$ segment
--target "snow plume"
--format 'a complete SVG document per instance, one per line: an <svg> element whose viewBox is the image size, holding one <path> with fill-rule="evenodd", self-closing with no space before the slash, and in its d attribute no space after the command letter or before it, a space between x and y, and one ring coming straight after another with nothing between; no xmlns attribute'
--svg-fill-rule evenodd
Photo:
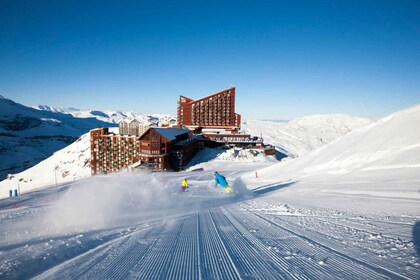
<svg viewBox="0 0 420 280"><path fill-rule="evenodd" d="M164 215L168 208L170 209L171 201L164 192L164 183L151 173L129 174L131 173L121 173L112 175L92 177L88 180L81 181L74 186L57 201L49 211L47 219L50 223L51 229L59 233L63 231L68 232L88 230L94 230L100 228L112 228L126 223L141 222L151 217L155 218Z"/></svg>

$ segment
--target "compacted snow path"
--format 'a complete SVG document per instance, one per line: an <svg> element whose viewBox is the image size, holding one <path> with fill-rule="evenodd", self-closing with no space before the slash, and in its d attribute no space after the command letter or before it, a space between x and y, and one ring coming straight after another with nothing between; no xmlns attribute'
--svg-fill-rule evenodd
<svg viewBox="0 0 420 280"><path fill-rule="evenodd" d="M275 193L282 190L278 185L263 191L245 191L227 195L214 186L211 173L202 172L188 176L190 187L188 192L180 193L178 183L184 174L169 174L164 178L166 194L174 201L185 206L170 213L161 214L129 224L72 232L59 232L41 231L35 226L55 203L42 203L49 199L42 199L42 192L32 199L22 200L20 207L12 208L10 203L3 203L0 209L0 253L0 279L11 279L34 278L41 279L338 279L419 279L420 267L411 235L414 221L420 217L397 213L393 216L387 216L309 205L305 207L283 202L270 196L270 192ZM45 191L45 197L51 196L51 191Z"/></svg>

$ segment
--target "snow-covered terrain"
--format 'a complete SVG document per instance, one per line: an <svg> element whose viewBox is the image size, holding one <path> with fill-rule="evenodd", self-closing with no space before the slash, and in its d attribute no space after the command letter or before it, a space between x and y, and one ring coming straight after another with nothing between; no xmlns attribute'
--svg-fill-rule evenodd
<svg viewBox="0 0 420 280"><path fill-rule="evenodd" d="M351 132L314 151L293 160L277 163L271 161L247 159L241 160L226 157L227 150L208 155L209 162L191 166L187 171L176 173L121 173L104 176L98 176L0 201L0 278L11 279L33 278L40 279L296 279L420 279L420 157L418 124L420 120L420 106L415 106ZM215 185L212 173L216 170L225 175L233 187L235 193L229 195ZM188 192L180 192L180 184L184 177L190 182ZM205 171L193 171L199 166Z"/></svg>
<svg viewBox="0 0 420 280"><path fill-rule="evenodd" d="M89 132L83 135L70 145L56 152L50 157L42 161L36 165L7 179L0 182L0 198L4 198L9 196L9 190L16 190L21 194L43 188L55 186L57 184L72 182L81 179L86 178L91 176L90 159L90 139Z"/></svg>
<svg viewBox="0 0 420 280"><path fill-rule="evenodd" d="M0 180L4 180L7 174L14 174L22 171L36 164L52 155L54 152L67 146L74 141L80 136L93 128L113 125L98 120L94 118L76 118L70 115L66 114L36 110L19 104L0 96Z"/></svg>
<svg viewBox="0 0 420 280"><path fill-rule="evenodd" d="M315 115L303 117L286 122L286 121L279 122L273 121L247 120L242 123L242 130L251 135L262 136L264 142L276 146L289 155L293 157L301 156L318 148L353 130L370 124L372 121L368 119L348 116L348 115L335 114L333 115Z"/></svg>
<svg viewBox="0 0 420 280"><path fill-rule="evenodd" d="M286 154L293 156L300 156L321 146L343 135L356 128L371 123L366 119L355 118L344 115L326 115L324 116L309 116L284 123L265 121L246 121L243 125L245 131L258 136L262 133L265 141L287 151ZM60 151L54 146L48 146L41 141L40 145L49 147L54 154L40 164L35 166L20 173L14 174L10 180L4 180L0 182L0 198L7 197L10 189L20 189L21 193L56 184L56 177L58 182L69 182L90 176L88 158L90 153L89 140L89 135L85 134L75 143ZM44 106L36 106L37 110L49 112L70 114L75 117L81 118L90 117L86 120L94 118L110 123L114 123L125 117L141 119L146 123L151 121L149 116L138 113L115 111L100 111L82 110L71 108L63 109ZM221 151L208 149L195 157L190 165L208 161L212 159L234 161L266 161L271 159L264 156L257 150L234 149ZM152 119L158 122L170 121L171 117L163 115L153 115ZM13 158L13 152L8 150L8 156Z"/></svg>
<svg viewBox="0 0 420 280"><path fill-rule="evenodd" d="M53 112L57 112L71 115L78 118L95 118L101 121L111 123L117 124L121 119L136 119L143 123L147 124L153 121L157 123L161 121L170 121L174 122L176 120L172 116L161 114L146 115L141 113L135 112L126 111L106 110L91 110L87 109L67 108L58 108L45 105L38 105L33 107L35 109L45 111Z"/></svg>
<svg viewBox="0 0 420 280"><path fill-rule="evenodd" d="M285 180L324 180L325 176L340 175L340 180L352 181L356 177L358 182L369 181L372 177L376 181L387 182L395 180L411 180L418 177L420 173L420 104L393 114L347 134L320 148L297 160L286 162L281 162L265 170L260 171L262 176L266 175L274 181Z"/></svg>

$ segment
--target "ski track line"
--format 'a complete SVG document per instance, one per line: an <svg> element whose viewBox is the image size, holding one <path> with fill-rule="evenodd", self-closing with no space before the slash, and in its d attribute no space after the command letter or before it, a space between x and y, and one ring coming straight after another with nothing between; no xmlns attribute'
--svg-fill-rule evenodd
<svg viewBox="0 0 420 280"><path fill-rule="evenodd" d="M234 219L243 226L254 239L258 240L257 242L263 243L265 247L270 248L269 252L274 255L274 257L283 261L287 261L289 268L289 273L292 272L300 277L320 279L336 278L341 275L336 270L331 271L328 266L321 266L316 260L324 260L328 258L328 254L322 251L318 250L310 244L287 231L281 230L283 231L274 230L271 225L250 213L239 210L240 211L235 211Z"/></svg>
<svg viewBox="0 0 420 280"><path fill-rule="evenodd" d="M378 232L373 232L369 230L377 229L382 232L389 231L391 228L380 228L379 224L386 224L396 226L391 230L401 230L401 226L407 227L409 231L415 224L405 224L407 223L402 224L389 222L378 220L363 220L363 222L357 222L360 221L356 219L346 218L341 217L334 219L329 219L326 217L322 217L312 216L313 219L317 219L326 223L330 223L342 227L347 228L351 228L357 231L372 234L378 234ZM394 231L391 235L383 234L382 236L392 239L396 239L391 236L394 235Z"/></svg>
<svg viewBox="0 0 420 280"><path fill-rule="evenodd" d="M298 224L300 226L305 226L309 230L311 230L323 236L328 239L333 239L339 242L345 240L349 240L354 241L355 237L360 238L360 236L355 236L355 234L364 234L364 236L375 235L381 235L381 237L393 242L397 242L400 238L395 238L392 234L384 233L387 230L376 226L369 225L370 228L367 229L362 227L367 225L363 223L348 223L345 219L339 220L335 219L335 221L327 219L323 217L311 216L303 216L281 215L266 213L267 216L272 216L273 218L283 220L290 224L297 224L297 223L293 221L303 222ZM334 227L327 227L325 231L318 231L323 228L320 223L316 223L315 220L317 220L325 224L332 225ZM344 234L340 236L336 235L332 235L328 230L334 233L341 233ZM376 227L377 231L373 231Z"/></svg>
<svg viewBox="0 0 420 280"><path fill-rule="evenodd" d="M379 266L375 266L351 256L347 256L346 254L328 246L316 241L296 232L285 227L277 223L266 218L259 214L255 213L250 210L246 210L258 217L273 225L286 231L301 238L309 243L324 249L337 255L341 257L350 261L350 263L354 263L360 265L369 269L373 272L377 273L385 278L398 279L411 279L399 274ZM346 271L350 271L354 274L354 266L350 266ZM364 277L368 277L368 275L364 275Z"/></svg>
<svg viewBox="0 0 420 280"><path fill-rule="evenodd" d="M96 253L88 267L83 267L83 269L76 278L83 279L91 279L95 278L99 279L101 274L106 274L112 266L111 260L115 258L118 253L127 249L130 245L130 236L126 236L123 240L119 240L113 243L107 248L106 253L98 255ZM118 248L118 251L116 252L115 248Z"/></svg>
<svg viewBox="0 0 420 280"><path fill-rule="evenodd" d="M140 244L138 241L140 234L142 239L145 237L140 233L138 234L132 235L122 242L113 245L106 258L99 262L97 266L84 275L83 275L82 279L126 279L128 274L131 267L135 265L142 256L147 250L148 247L147 244ZM156 228L152 228L146 235L146 237L153 234L156 230Z"/></svg>
<svg viewBox="0 0 420 280"><path fill-rule="evenodd" d="M200 245L201 247L200 236L200 228L199 223L200 217L199 219L199 215L197 212L196 219L196 233L197 249L197 253L198 271L198 279L201 280L202 280L201 261L201 252Z"/></svg>
<svg viewBox="0 0 420 280"><path fill-rule="evenodd" d="M342 236L333 236L328 234L328 232L323 232L319 231L319 229L312 227L313 223L312 222L311 226L305 225L306 230L315 234L318 235L319 242L328 247L327 243L331 243L330 238L334 240L341 245L343 240L347 240L349 241L346 245L352 241L355 241L355 239L351 231L338 229L340 230L331 229L331 227L327 227L330 231L342 233ZM416 277L415 271L407 271L408 275L404 276L399 274L398 269L401 268L401 263L394 258L387 258L387 268L385 268L380 264L384 261L375 259L367 260L366 259L366 263L370 262L377 266L377 267L398 275L401 277ZM379 244L378 250L383 250L385 245L379 245L381 243L378 242L386 243L393 242L398 245L400 239L386 235L382 235L382 238L376 242L372 241L374 246ZM354 253L354 248L355 246L365 252L367 247L362 245L353 245L350 249L341 248L341 250L348 250L346 255L351 257L352 252ZM294 223L287 220L283 218L274 216L274 220L280 220L294 227ZM364 233L377 235L379 233L375 233L364 230L354 229L357 233ZM348 228L349 227L334 223L330 224L340 227ZM369 251L365 253L375 254L378 253ZM407 253L404 251L400 250L401 255ZM330 223L327 221L323 221L327 224ZM369 244L366 240L364 244ZM339 251L340 249L337 248L334 250ZM362 257L360 261L364 261ZM408 242L401 241L400 241L404 243Z"/></svg>
<svg viewBox="0 0 420 280"><path fill-rule="evenodd" d="M120 239L127 239L127 236L124 236L113 239L90 250L84 253L66 261L41 273L33 279L70 279L79 278L84 273L89 270L96 265L106 257L110 248L116 242L120 241ZM86 263L79 268L77 266L75 269L75 262L81 262L87 258L89 258L92 253L96 255Z"/></svg>
<svg viewBox="0 0 420 280"><path fill-rule="evenodd" d="M179 234L179 238L177 243L173 249L174 253L173 258L168 268L167 275L166 279L199 279L199 269L198 271L199 261L198 263L199 256L198 251L199 253L199 238L197 234L197 217L198 216L194 215L184 221L184 223Z"/></svg>
<svg viewBox="0 0 420 280"><path fill-rule="evenodd" d="M267 250L265 245L255 239L242 227L241 227L236 223L222 211L213 214L216 218L217 224L220 229L221 235L226 242L227 248L235 261L236 265L243 276L247 278L260 279L306 279L303 277L298 277L288 272L290 267L287 263L280 259L276 259L276 256Z"/></svg>
<svg viewBox="0 0 420 280"><path fill-rule="evenodd" d="M344 259L344 263L342 257L335 255L331 255L331 252L317 246L285 230L274 230L270 223L256 216L248 215L243 214L242 220L251 219L249 223L242 225L250 225L249 231L254 232L253 235L269 246L273 246L277 254L290 262L291 267L290 271L296 270L296 274L301 275L303 274L310 278L321 279L335 279L339 278L343 279L356 278L376 279L383 275L375 274L376 277L370 276L372 271L362 266L357 270L355 270L354 263L348 259ZM328 265L324 264L328 259ZM238 214L238 218L242 215ZM254 223L253 226L249 224Z"/></svg>
<svg viewBox="0 0 420 280"><path fill-rule="evenodd" d="M36 276L36 279L69 279L80 278L84 278L86 274L89 274L97 270L97 267L101 265L104 260L110 255L111 251L116 249L115 244L126 243L129 239L131 235L138 234L142 232L151 230L153 226L149 225L142 228L137 228L135 231L123 236L116 236L102 244L70 259L47 270ZM94 274L92 278L96 278Z"/></svg>
<svg viewBox="0 0 420 280"><path fill-rule="evenodd" d="M132 270L131 275L133 278L140 279L162 279L168 276L164 274L168 271L168 266L169 266L174 256L174 252L173 248L178 242L180 233L184 224L185 217L184 220L177 220L175 223L166 225L164 227L157 237L156 242L150 248L147 252L144 258L138 263L137 268Z"/></svg>
<svg viewBox="0 0 420 280"><path fill-rule="evenodd" d="M303 261L296 265L296 260L292 263L286 260L285 256L281 256L279 253L272 249L270 245L263 241L255 235L251 233L253 229L246 229L246 219L239 219L237 212L223 210L223 214L229 222L232 227L236 228L236 229L242 238L246 238L248 244L244 244L245 246L239 250L245 250L253 245L258 252L257 258L262 260L264 263L261 267L269 266L267 269L275 268L275 275L270 278L293 279L311 279L315 278L320 279L325 278L327 275L323 272L319 270L319 266L316 266L307 261ZM269 273L263 272L264 278L272 272ZM257 268L259 272L262 272L260 264ZM270 240L270 244L274 242L270 237L266 237ZM307 275L303 271L310 272L308 277ZM232 242L237 242L238 239L233 239ZM255 253L249 252L247 254L255 255ZM283 236L284 239L287 236Z"/></svg>
<svg viewBox="0 0 420 280"><path fill-rule="evenodd" d="M240 275L224 244L219 232L212 217L210 212L200 213L200 229L202 250L200 248L201 256L201 263L206 264L202 267L203 279L241 279Z"/></svg>

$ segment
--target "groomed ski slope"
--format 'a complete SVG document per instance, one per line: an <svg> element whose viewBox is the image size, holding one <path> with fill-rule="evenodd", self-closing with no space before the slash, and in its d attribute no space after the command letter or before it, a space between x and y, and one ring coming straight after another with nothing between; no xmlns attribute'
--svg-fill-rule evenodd
<svg viewBox="0 0 420 280"><path fill-rule="evenodd" d="M34 278L39 279L419 279L420 273L419 259L416 255L413 233L416 223L420 218L418 200L385 198L344 196L330 193L303 199L296 182L287 182L256 188L250 192L238 178L241 174L254 168L253 164L243 165L239 168L225 166L224 174L233 185L237 193L228 195L214 185L213 171L152 174L123 174L93 178L74 185L60 187L60 191L44 190L13 201L2 200L0 206L0 279ZM180 181L185 177L191 185L186 193L180 192ZM375 208L378 198L381 204L391 206Z"/></svg>

